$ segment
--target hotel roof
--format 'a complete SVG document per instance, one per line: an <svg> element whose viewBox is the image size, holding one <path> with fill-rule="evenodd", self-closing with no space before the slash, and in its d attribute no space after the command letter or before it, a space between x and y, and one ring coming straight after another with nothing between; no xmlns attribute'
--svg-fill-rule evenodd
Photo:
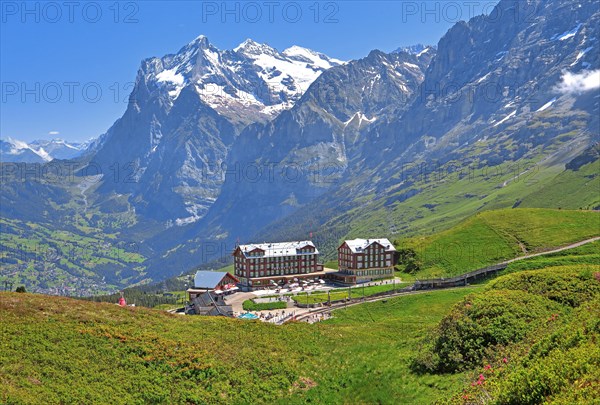
<svg viewBox="0 0 600 405"><path fill-rule="evenodd" d="M266 253L260 257L276 257L306 254L320 254L312 241L293 241L291 242L269 243L240 245L239 247L244 255L247 256L252 251L258 249L262 250ZM315 251L310 253L299 253L298 250L307 246L314 247Z"/></svg>
<svg viewBox="0 0 600 405"><path fill-rule="evenodd" d="M363 252L366 248L374 243L377 243L383 246L387 252L397 251L396 250L392 243L386 238L379 239L362 239L346 240L345 242L353 253L359 253Z"/></svg>

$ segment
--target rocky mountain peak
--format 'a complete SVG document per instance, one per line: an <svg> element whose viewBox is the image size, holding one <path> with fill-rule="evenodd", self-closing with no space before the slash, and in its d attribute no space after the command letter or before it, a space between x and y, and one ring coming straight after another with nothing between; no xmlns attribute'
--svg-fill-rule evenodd
<svg viewBox="0 0 600 405"><path fill-rule="evenodd" d="M263 44L256 42L251 39L247 39L239 45L232 50L235 52L247 56L254 56L254 57L265 54L268 55L274 55L278 53L276 50L267 44Z"/></svg>

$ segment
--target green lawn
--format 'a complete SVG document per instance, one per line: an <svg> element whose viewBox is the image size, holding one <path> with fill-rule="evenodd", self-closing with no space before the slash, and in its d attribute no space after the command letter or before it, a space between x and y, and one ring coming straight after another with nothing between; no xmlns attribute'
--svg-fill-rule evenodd
<svg viewBox="0 0 600 405"><path fill-rule="evenodd" d="M430 292L359 305L335 311L335 318L318 326L336 341L335 345L330 347L328 357L335 364L323 371L324 383L303 395L302 401L324 403L431 403L434 399L451 391L460 385L462 377L458 374L451 377L432 375L421 376L411 373L408 367L409 360L416 350L423 335L440 320L439 315L444 313L454 304L468 294L478 290L475 288Z"/></svg>
<svg viewBox="0 0 600 405"><path fill-rule="evenodd" d="M336 260L332 260L325 263L324 262L324 267L332 269L338 269L338 261Z"/></svg>
<svg viewBox="0 0 600 405"><path fill-rule="evenodd" d="M427 292L358 305L334 311L333 319L313 325L294 323L279 326L253 321L173 315L145 308L121 308L115 305L32 294L0 293L0 403L89 403L96 402L127 403L383 403L431 403L443 397L458 395L464 388L473 396L483 394L469 385L481 372L479 368L451 374L418 374L411 371L410 364L415 355L422 352L428 337L453 308L471 293L485 294L499 289L527 290L530 295L542 290L549 299L562 299L557 287L568 288L567 302L580 302L588 294L576 278L579 273L593 281L599 271L599 242L571 250L513 263L508 268L511 278L499 278L491 284L458 289ZM538 394L547 380L553 383L549 387L568 403L577 403L579 392L589 391L593 359L588 356L594 348L590 333L597 321L593 314L597 307L582 307L573 311L575 318L559 316L559 323L545 334L543 350L531 351L538 335L534 334L513 348L508 348L510 363L518 367L517 371L503 370L515 380L490 380L489 390L499 395L523 391L524 395ZM573 353L578 363L569 363L569 357L562 356L555 365L554 357L543 354L557 343ZM577 390L565 391L560 369L586 377L569 383ZM483 294L474 303L491 315L498 313ZM547 275L535 276L521 270L545 269ZM505 329L502 324L485 323L499 333ZM497 298L510 297L516 293L494 293ZM528 352L537 363L532 364L524 357ZM534 368L536 379L529 379L530 367ZM471 321L468 330L478 330ZM545 369L552 369L552 375L543 374ZM512 300L503 299L504 306Z"/></svg>
<svg viewBox="0 0 600 405"><path fill-rule="evenodd" d="M462 289L427 293L353 307L335 312L335 319L317 325L287 324L281 327L259 322L175 315L143 308L121 308L115 305L28 294L0 293L0 335L3 347L0 353L0 398L2 402L37 403L81 403L100 402L123 403L229 403L233 402L332 403L379 402L383 403L430 402L460 384L461 377L428 376L424 378L409 373L407 361L419 338L440 319L452 304L474 289Z"/></svg>
<svg viewBox="0 0 600 405"><path fill-rule="evenodd" d="M367 297L381 292L390 291L394 289L400 289L412 284L405 282L397 282L394 284L388 284L372 286L347 288L343 289L333 289L329 294L325 292L309 293L310 294L300 293L293 297L294 301L302 304L327 302L330 296L332 301L348 298L348 297L355 298Z"/></svg>
<svg viewBox="0 0 600 405"><path fill-rule="evenodd" d="M414 238L399 241L397 248L410 248L415 250L421 262L421 270L416 274L417 278L448 276L460 274L515 257L551 249L600 235L600 212L545 209L507 209L480 213L447 230L430 236Z"/></svg>
<svg viewBox="0 0 600 405"><path fill-rule="evenodd" d="M270 310L283 309L287 308L287 303L281 301L262 303L256 303L252 300L247 300L243 302L243 309L247 311L257 311Z"/></svg>

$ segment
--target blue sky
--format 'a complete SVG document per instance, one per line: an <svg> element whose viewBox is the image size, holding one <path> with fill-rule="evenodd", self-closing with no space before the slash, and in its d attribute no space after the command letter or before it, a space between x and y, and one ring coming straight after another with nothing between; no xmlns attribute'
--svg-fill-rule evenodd
<svg viewBox="0 0 600 405"><path fill-rule="evenodd" d="M366 56L372 48L390 52L398 47L419 43L435 44L454 23L491 10L496 1L244 1L240 2L198 1L165 2L161 1L87 2L37 2L1 1L0 50L0 80L2 84L0 111L0 136L26 140L56 137L74 141L95 137L106 131L124 111L141 59L173 53L199 35L204 33L218 49L231 49L247 38L266 43L280 50L297 44L345 61Z"/></svg>

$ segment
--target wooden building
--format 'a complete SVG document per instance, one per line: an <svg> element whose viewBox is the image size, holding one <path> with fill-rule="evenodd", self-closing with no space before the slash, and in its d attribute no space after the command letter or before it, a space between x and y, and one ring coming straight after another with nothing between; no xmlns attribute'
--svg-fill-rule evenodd
<svg viewBox="0 0 600 405"><path fill-rule="evenodd" d="M207 291L196 296L191 300L191 304L186 307L186 314L191 315L218 316L233 317L233 310L231 306L226 304L222 294L216 294L215 291Z"/></svg>
<svg viewBox="0 0 600 405"><path fill-rule="evenodd" d="M187 292L189 296L189 300L191 301L196 297L206 292L211 291L218 295L231 293L240 289L236 285L240 280L228 272L206 271L197 271L194 278L194 286L188 289Z"/></svg>

